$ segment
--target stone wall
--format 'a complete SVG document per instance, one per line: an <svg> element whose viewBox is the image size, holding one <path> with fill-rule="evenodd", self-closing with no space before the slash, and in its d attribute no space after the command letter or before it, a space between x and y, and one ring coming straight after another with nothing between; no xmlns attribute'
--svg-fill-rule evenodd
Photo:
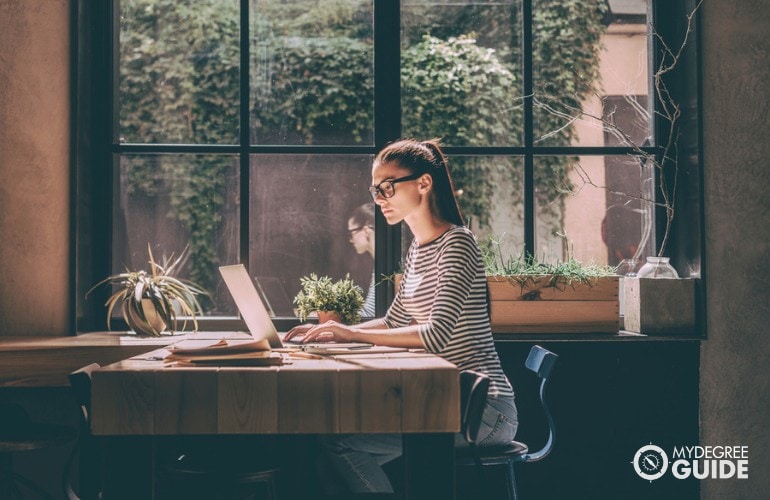
<svg viewBox="0 0 770 500"><path fill-rule="evenodd" d="M770 390L770 237L770 199L767 192L770 175L770 142L767 131L770 115L770 4L765 0L708 0L703 3L702 65L705 171L707 322L707 340L702 343L701 376L701 445L747 445L749 449L749 480L705 480L702 485L702 499L765 499L770 489Z"/></svg>

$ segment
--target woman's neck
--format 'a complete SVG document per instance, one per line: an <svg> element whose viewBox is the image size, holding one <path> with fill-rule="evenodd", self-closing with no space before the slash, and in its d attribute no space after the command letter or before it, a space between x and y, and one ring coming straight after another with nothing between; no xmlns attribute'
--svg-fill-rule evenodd
<svg viewBox="0 0 770 500"><path fill-rule="evenodd" d="M443 219L433 216L430 217L416 218L410 220L406 219L405 221L409 227L419 245L423 245L432 242L446 232L453 224Z"/></svg>

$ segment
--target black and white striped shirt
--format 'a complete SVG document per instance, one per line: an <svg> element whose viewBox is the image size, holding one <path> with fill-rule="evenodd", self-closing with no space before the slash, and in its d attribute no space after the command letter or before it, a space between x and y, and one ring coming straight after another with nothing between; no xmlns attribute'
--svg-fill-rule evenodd
<svg viewBox="0 0 770 500"><path fill-rule="evenodd" d="M456 365L461 370L475 370L490 377L489 396L513 396L513 390L502 369L493 341L487 307L486 288L486 278L479 248L472 232L464 226L454 226L434 241L420 246L413 240L408 252L403 276L394 300L385 317L385 321L389 329L408 325L413 320L420 325L419 335L427 350L440 356Z"/></svg>

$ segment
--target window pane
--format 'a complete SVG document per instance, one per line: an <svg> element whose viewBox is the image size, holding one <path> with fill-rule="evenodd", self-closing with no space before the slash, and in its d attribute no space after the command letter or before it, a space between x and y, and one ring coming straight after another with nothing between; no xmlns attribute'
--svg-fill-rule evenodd
<svg viewBox="0 0 770 500"><path fill-rule="evenodd" d="M354 208L372 202L367 189L371 183L371 165L374 157L367 155L347 156L333 155L251 155L250 243L250 271L258 280L273 283L272 294L268 299L281 304L281 312L292 306L285 301L293 298L300 289L300 278L311 273L339 279L350 273L351 278L367 292L374 268L372 256L366 253L358 254L351 241L348 231L348 220Z"/></svg>
<svg viewBox="0 0 770 500"><path fill-rule="evenodd" d="M519 1L484 2L465 1L459 2L402 0L402 30L401 75L402 135L410 137L442 137L444 144L454 146L493 146L521 144L521 98L519 32Z"/></svg>
<svg viewBox="0 0 770 500"><path fill-rule="evenodd" d="M120 5L119 124L118 134L120 142L141 143L238 143L239 62L239 17L238 0L198 0L194 1L160 0L121 0Z"/></svg>
<svg viewBox="0 0 770 500"><path fill-rule="evenodd" d="M238 262L239 200L238 159L233 155L132 155L121 157L117 179L120 196L115 202L113 225L113 272L121 272L126 268L149 269L147 247L151 246L155 259L174 253L177 257L187 246L188 256L178 276L191 279L205 288L213 295L213 302L204 299L202 303L206 315L221 314L222 305L227 303L216 291L221 290L218 269L219 265Z"/></svg>
<svg viewBox="0 0 770 500"><path fill-rule="evenodd" d="M584 156L575 160L564 157L545 157L536 159L536 178L552 180L541 182L537 190L536 227L536 257L552 262L563 261L571 256L581 261L618 266L623 259L653 254L651 235L654 235L652 169L638 158L631 156Z"/></svg>
<svg viewBox="0 0 770 500"><path fill-rule="evenodd" d="M524 247L523 210L523 163L520 158L504 156L464 156L454 155L447 158L460 208L466 222L473 231L480 243L493 239L496 251L500 251L504 258L519 256ZM406 252L413 236L404 222L402 237L402 257L406 257Z"/></svg>
<svg viewBox="0 0 770 500"><path fill-rule="evenodd" d="M585 0L581 2L564 2L557 0L534 0L533 7L534 122L535 145L548 146L601 146L606 144L605 139L611 135L611 145L641 145L650 134L652 120L647 104L649 69L647 10L649 0L629 0L625 1Z"/></svg>
<svg viewBox="0 0 770 500"><path fill-rule="evenodd" d="M310 3L305 1L252 0L250 13L251 63L250 75L251 85L250 119L252 129L251 144L291 144L344 145L373 143L373 9L371 0L322 0Z"/></svg>

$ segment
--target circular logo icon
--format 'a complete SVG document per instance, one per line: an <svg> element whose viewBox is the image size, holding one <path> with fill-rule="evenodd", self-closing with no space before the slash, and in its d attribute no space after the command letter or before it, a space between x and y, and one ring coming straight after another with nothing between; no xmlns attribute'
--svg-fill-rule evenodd
<svg viewBox="0 0 770 500"><path fill-rule="evenodd" d="M642 478L651 481L660 478L666 471L668 467L668 457L663 449L655 445L650 444L642 447L636 453L632 462L636 473Z"/></svg>

